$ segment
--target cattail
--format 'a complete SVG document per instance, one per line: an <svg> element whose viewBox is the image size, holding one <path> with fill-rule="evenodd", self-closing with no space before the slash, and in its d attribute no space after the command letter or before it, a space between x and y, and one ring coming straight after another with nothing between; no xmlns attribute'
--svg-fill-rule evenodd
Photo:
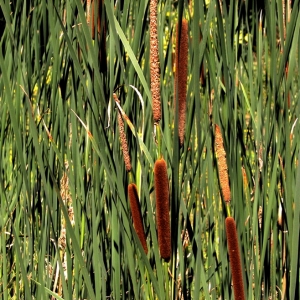
<svg viewBox="0 0 300 300"><path fill-rule="evenodd" d="M119 131L121 146L123 154L123 157L125 165L126 171L129 172L131 171L131 163L128 148L127 140L126 135L124 129L124 122L122 116L120 112L118 112L118 119ZM115 101L119 103L119 101L116 95L117 94L113 94Z"/></svg>
<svg viewBox="0 0 300 300"><path fill-rule="evenodd" d="M175 85L174 83L175 90L174 94L176 98L178 92L178 127L179 141L181 146L183 145L184 139L185 126L186 110L186 103L187 81L188 59L188 21L182 18L180 38L179 37L179 23L177 23L176 32L176 39L175 62ZM176 86L178 81L178 87Z"/></svg>
<svg viewBox="0 0 300 300"><path fill-rule="evenodd" d="M222 190L223 198L226 203L229 203L231 199L231 195L229 183L228 171L226 159L226 154L223 143L223 140L220 128L218 125L215 125L215 149L217 157L218 170L221 189Z"/></svg>
<svg viewBox="0 0 300 300"><path fill-rule="evenodd" d="M157 222L158 240L160 252L161 257L166 261L169 261L171 254L171 231L170 227L169 204L169 187L167 171L167 166L164 158L156 160L154 167L154 179L156 198L156 216Z"/></svg>
<svg viewBox="0 0 300 300"><path fill-rule="evenodd" d="M106 68L106 33L106 25L104 11L104 7L103 0L87 0L87 22L90 26L91 30L92 39L95 40L95 26L97 26L97 36L99 43L99 54L100 72L105 72ZM97 9L96 14L95 13L95 9ZM97 19L97 21L95 21L95 16ZM94 24L97 23L97 25Z"/></svg>
<svg viewBox="0 0 300 300"><path fill-rule="evenodd" d="M148 253L148 250L146 241L146 237L145 233L142 219L141 208L138 196L137 186L133 183L132 183L128 185L128 196L129 196L131 212L134 226L136 232L138 236L146 254Z"/></svg>
<svg viewBox="0 0 300 300"><path fill-rule="evenodd" d="M158 45L157 22L157 0L150 0L150 79L152 98L152 104L154 124L158 124L161 119L161 111L160 90L160 67L159 60Z"/></svg>
<svg viewBox="0 0 300 300"><path fill-rule="evenodd" d="M248 181L246 171L244 166L243 165L241 169L242 171L243 181L244 189L246 190L248 186Z"/></svg>
<svg viewBox="0 0 300 300"><path fill-rule="evenodd" d="M236 229L236 225L234 219L231 217L227 217L225 221L226 229L227 243L229 255L231 272L232 272L233 287L234 291L234 296L235 300L244 300L245 298L244 294L244 290L242 274L241 261L239 251L238 238Z"/></svg>
<svg viewBox="0 0 300 300"><path fill-rule="evenodd" d="M97 19L97 31L99 35L101 31L101 18L103 7L103 0L88 0L87 3L87 23L90 24L91 28L92 36L93 41L95 38L95 6L97 9L96 15ZM103 28L103 29L105 33L105 28ZM94 2L97 1L97 3Z"/></svg>

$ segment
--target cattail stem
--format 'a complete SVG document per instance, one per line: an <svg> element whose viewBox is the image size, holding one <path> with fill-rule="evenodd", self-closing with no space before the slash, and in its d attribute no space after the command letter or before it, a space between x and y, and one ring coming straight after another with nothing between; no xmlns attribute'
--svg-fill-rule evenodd
<svg viewBox="0 0 300 300"><path fill-rule="evenodd" d="M156 216L157 222L158 240L160 252L161 257L166 261L169 261L171 256L171 231L170 227L169 204L169 185L167 171L167 164L163 158L156 160L154 167L154 179L156 198Z"/></svg>
<svg viewBox="0 0 300 300"><path fill-rule="evenodd" d="M119 129L120 141L123 154L124 164L125 162L125 167L127 172L130 172L132 167L131 166L130 156L129 154L127 140L126 135L124 129L124 122L122 116L120 112L118 112L118 121ZM115 93L113 95L115 101L119 103L119 101Z"/></svg>
<svg viewBox="0 0 300 300"><path fill-rule="evenodd" d="M289 70L289 63L287 62L286 61L285 74L286 79L287 79ZM290 91L288 91L287 100L287 104L289 109L290 108L291 102L290 95Z"/></svg>
<svg viewBox="0 0 300 300"><path fill-rule="evenodd" d="M147 255L148 251L146 240L146 237L142 219L141 208L138 195L137 186L133 183L132 183L128 185L128 196L130 201L130 205L133 222L135 230L139 238L144 250Z"/></svg>
<svg viewBox="0 0 300 300"><path fill-rule="evenodd" d="M175 89L174 96L176 100L178 94L178 131L180 146L182 146L184 141L185 126L186 112L186 104L187 82L188 60L188 20L182 19L181 27L179 29L179 23L177 23L176 32L176 39L175 62L175 83L174 85ZM179 30L180 32L180 38L179 35Z"/></svg>
<svg viewBox="0 0 300 300"><path fill-rule="evenodd" d="M86 20L88 25L90 24L90 20L91 8L91 0L87 0L86 6L87 8L86 16Z"/></svg>
<svg viewBox="0 0 300 300"><path fill-rule="evenodd" d="M235 300L245 300L244 289L242 274L241 262L239 250L238 239L236 228L235 220L231 217L227 217L225 221L227 241L228 250L230 262L230 266L232 274L233 286L234 292L234 296Z"/></svg>
<svg viewBox="0 0 300 300"><path fill-rule="evenodd" d="M154 124L158 124L161 119L161 111L160 90L160 69L159 58L158 45L157 22L157 0L150 0L150 79L152 98L152 104Z"/></svg>
<svg viewBox="0 0 300 300"><path fill-rule="evenodd" d="M215 125L215 148L217 159L218 169L220 184L223 196L225 203L229 203L231 199L231 193L229 184L228 169L226 159L226 154L223 143L223 139L219 125Z"/></svg>
<svg viewBox="0 0 300 300"><path fill-rule="evenodd" d="M157 151L158 157L161 157L161 130L159 125L158 124L155 126L156 130L156 135L157 147Z"/></svg>

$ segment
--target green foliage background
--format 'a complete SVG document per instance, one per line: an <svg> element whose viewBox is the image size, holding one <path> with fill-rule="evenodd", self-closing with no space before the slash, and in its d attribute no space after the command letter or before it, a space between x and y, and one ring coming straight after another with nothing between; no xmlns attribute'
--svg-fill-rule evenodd
<svg viewBox="0 0 300 300"><path fill-rule="evenodd" d="M170 197L173 255L170 263L164 263L159 256L155 222L155 207L153 183L153 163L157 157L152 117L149 66L149 1L104 1L99 39L92 40L90 27L86 20L87 3L79 1L0 0L0 116L0 294L2 299L222 299L233 299L224 223L227 211L221 197L214 148L214 123L219 124L222 129L228 164L232 197L230 210L235 219L239 235L246 299L299 299L299 228L300 206L298 189L300 184L299 147L300 132L299 127L299 1L250 1L159 1L158 26L161 79L163 156L167 162L170 181ZM174 113L174 76L173 72L175 24L183 17L189 21L189 60L185 146L180 149L178 143L178 121ZM128 178L123 161L118 137L117 112L112 96L114 91L118 94L122 107L134 126L126 126L134 177L139 189L149 252L146 257L133 228L127 197ZM202 64L205 71L205 82L199 79Z"/></svg>

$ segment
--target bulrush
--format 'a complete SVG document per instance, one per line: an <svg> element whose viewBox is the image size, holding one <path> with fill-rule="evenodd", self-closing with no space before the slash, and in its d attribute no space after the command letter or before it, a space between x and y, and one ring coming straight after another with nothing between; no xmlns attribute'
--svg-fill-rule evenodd
<svg viewBox="0 0 300 300"><path fill-rule="evenodd" d="M148 250L146 241L146 237L145 233L142 219L141 208L138 196L137 186L133 183L132 183L128 185L128 196L129 196L131 212L134 226L136 232L138 236L146 254L148 253Z"/></svg>
<svg viewBox="0 0 300 300"><path fill-rule="evenodd" d="M166 261L170 261L171 251L171 231L170 227L169 204L169 185L167 171L167 164L163 158L156 160L154 167L154 179L156 199L156 215L158 236L158 240L160 252L161 257Z"/></svg>
<svg viewBox="0 0 300 300"><path fill-rule="evenodd" d="M95 39L99 41L99 54L100 72L105 72L106 68L106 24L104 12L104 0L88 0L87 4L88 20L91 21L90 23L92 39L95 40ZM95 38L95 27L97 27L96 36ZM97 21L95 21L95 16L97 19ZM96 13L95 14L95 9L97 9Z"/></svg>
<svg viewBox="0 0 300 300"><path fill-rule="evenodd" d="M103 7L103 0L88 0L87 3L87 23L90 24L91 28L92 36L93 41L95 38L95 6L97 9L96 15L97 19L97 29L98 35L100 35L101 29L101 18ZM103 30L104 36L105 34L105 28L104 26Z"/></svg>
<svg viewBox="0 0 300 300"><path fill-rule="evenodd" d="M223 198L226 203L229 203L231 199L231 195L229 183L228 171L226 159L226 153L224 148L222 135L221 132L220 128L216 123L215 128L215 149L217 157L218 170L221 189L222 190Z"/></svg>
<svg viewBox="0 0 300 300"><path fill-rule="evenodd" d="M178 92L178 131L180 146L182 146L184 141L185 126L186 112L186 102L187 82L188 60L188 21L182 18L180 37L179 39L179 23L177 23L176 32L176 38L175 61L175 85L174 83L175 90L174 94L175 100ZM178 87L176 86L178 81Z"/></svg>
<svg viewBox="0 0 300 300"><path fill-rule="evenodd" d="M232 275L234 294L234 299L237 300L243 300L245 299L244 292L244 287L243 283L241 263L239 251L237 231L236 230L236 225L234 219L231 217L227 217L225 221L227 240L228 251L229 253L230 264Z"/></svg>
<svg viewBox="0 0 300 300"><path fill-rule="evenodd" d="M118 121L119 129L120 141L123 154L124 164L125 162L125 167L127 172L130 172L132 167L131 168L131 163L129 154L127 140L126 135L124 129L124 122L122 116L120 112L118 112ZM119 101L116 95L117 94L113 94L114 99L119 103Z"/></svg>
<svg viewBox="0 0 300 300"><path fill-rule="evenodd" d="M158 124L161 119L161 111L160 90L160 67L159 60L158 45L157 22L157 0L150 0L150 79L152 98L152 104L154 124Z"/></svg>

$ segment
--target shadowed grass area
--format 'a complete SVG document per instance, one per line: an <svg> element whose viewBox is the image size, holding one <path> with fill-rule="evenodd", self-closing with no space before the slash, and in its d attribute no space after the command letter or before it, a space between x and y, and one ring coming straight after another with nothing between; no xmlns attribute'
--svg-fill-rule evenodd
<svg viewBox="0 0 300 300"><path fill-rule="evenodd" d="M246 299L299 299L299 227L300 207L297 188L300 184L299 139L299 1L265 1L259 4L254 1L158 1L157 27L160 76L161 121L154 130L150 78L150 1L92 1L93 9L84 1L0 0L0 263L0 294L2 299L179 299L234 299L225 227L225 221L229 210L236 224ZM160 256L157 231L154 180L154 163L159 156L165 158L170 189L171 261L166 263ZM178 134L179 119L174 112L178 107L175 85L175 63L176 25L184 18L188 22L188 70L186 102L185 135L180 148ZM147 255L133 226L127 190L130 182L136 182L148 251ZM215 146L215 124L222 135L225 153L222 157L227 163L231 200L228 205L223 202ZM132 169L130 179L123 160L118 129L118 111L122 114ZM87 24L87 11L95 15ZM120 101L119 108L113 98L114 92Z"/></svg>

